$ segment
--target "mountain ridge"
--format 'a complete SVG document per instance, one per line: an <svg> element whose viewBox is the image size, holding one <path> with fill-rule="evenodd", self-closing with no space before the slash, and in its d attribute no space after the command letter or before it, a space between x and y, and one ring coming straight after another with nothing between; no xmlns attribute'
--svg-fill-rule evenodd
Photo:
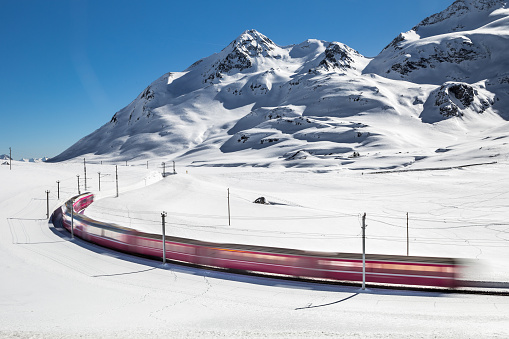
<svg viewBox="0 0 509 339"><path fill-rule="evenodd" d="M306 162L362 168L362 156L400 153L414 150L436 156L434 151L458 140L458 136L468 130L462 142L474 142L487 131L507 123L509 113L502 109L509 99L506 51L495 46L509 38L509 25L505 2L497 0L457 0L445 10L424 20L410 31L401 34L375 58L367 58L343 43L309 39L296 45L280 46L256 30L246 30L221 51L197 61L182 72L166 73L147 87L135 100L114 115L108 123L76 143L51 161L67 160L79 156L128 160L155 157L169 157L198 164L240 163L269 166L273 163L291 167ZM467 31L454 30L458 16L471 18L472 28L476 22L480 27ZM421 37L433 27L447 33ZM491 18L487 25L480 25L481 18ZM466 12L453 13L455 8L468 8ZM407 159L399 159L399 166L408 164ZM492 62L486 68L488 55Z"/></svg>

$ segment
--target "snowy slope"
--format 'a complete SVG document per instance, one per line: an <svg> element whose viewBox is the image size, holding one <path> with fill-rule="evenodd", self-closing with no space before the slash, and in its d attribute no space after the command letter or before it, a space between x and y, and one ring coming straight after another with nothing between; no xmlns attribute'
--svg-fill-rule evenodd
<svg viewBox="0 0 509 339"><path fill-rule="evenodd" d="M506 120L509 116L506 108L509 101L508 95L509 43L509 9L505 0L458 0L445 10L427 18L408 32L402 33L395 39L364 69L364 73L375 73L391 79L400 79L422 84L437 84L441 88L433 91L428 99L430 103L421 114L424 122L435 122L446 118L467 115L473 117L485 112L495 112Z"/></svg>
<svg viewBox="0 0 509 339"><path fill-rule="evenodd" d="M507 47L509 43L509 10L506 5L506 1L496 0L457 0L452 5L442 12L427 18L406 33L402 33L396 38L376 57L369 64L363 72L368 73L375 73L393 79L402 79L418 83L430 83L440 85L447 81L462 81L473 83L487 79L494 79L506 75L509 64L509 51Z"/></svg>
<svg viewBox="0 0 509 339"><path fill-rule="evenodd" d="M0 338L13 338L343 338L508 338L509 300L506 296L462 295L374 289L286 281L198 269L139 258L102 248L76 238L71 240L67 231L56 229L46 218L46 190L50 190L50 209L55 208L77 192L76 173L83 173L82 162L46 163L14 162L12 170L0 165ZM367 252L406 254L406 212L410 212L410 254L448 254L472 259L479 263L476 279L490 279L507 282L509 278L507 188L499 183L509 180L508 163L442 171L372 174L345 170L188 167L179 169L180 174L154 180L153 172L158 170L151 161L149 170L142 161L138 166L119 166L120 197L115 199L114 165L87 164L87 172L91 179L87 188L105 198L97 201L86 212L106 220L112 219L122 225L160 232L160 212L168 211L167 234L226 241L234 240L252 244L272 243L288 247L360 252L361 248L359 213L367 212ZM231 188L232 226L227 223L226 186ZM264 194L273 205L252 204L252 200ZM97 171L104 175L100 193L96 177ZM60 200L57 199L56 180L60 180ZM444 165L454 165L449 159Z"/></svg>
<svg viewBox="0 0 509 339"><path fill-rule="evenodd" d="M114 115L109 123L84 138L51 161L63 161L79 156L94 160L128 160L152 158L170 158L199 165L307 166L316 164L363 168L364 157L393 158L388 167L400 167L409 165L407 157L398 158L398 154L407 153L430 156L437 154L436 150L458 145L475 150L484 137L501 138L507 136L509 113L506 108L509 103L508 43L509 31L509 11L503 1L489 0L458 0L444 11L426 19L407 33L402 33L374 59L368 59L344 44L311 39L297 45L279 46L262 34L254 30L245 31L222 51L196 62L183 72L167 73L147 87L134 101ZM503 153L508 151L504 143L499 143ZM490 134L496 128L497 135Z"/></svg>

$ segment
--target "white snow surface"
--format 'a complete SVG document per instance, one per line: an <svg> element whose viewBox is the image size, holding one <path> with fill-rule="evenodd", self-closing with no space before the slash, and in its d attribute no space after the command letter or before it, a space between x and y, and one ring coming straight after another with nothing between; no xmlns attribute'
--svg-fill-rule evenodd
<svg viewBox="0 0 509 339"><path fill-rule="evenodd" d="M71 240L67 231L55 229L46 218L46 190L50 190L50 210L54 209L77 192L76 174L80 174L83 192L83 162L45 163L14 162L12 168L0 166L0 318L0 337L96 338L185 337L269 337L286 338L331 337L399 338L417 337L506 338L509 334L509 299L505 297L474 295L457 295L344 287L243 276L160 263L115 252L76 239ZM235 242L327 251L361 252L360 213L367 213L367 253L406 254L406 212L409 216L411 255L449 256L469 259L472 263L466 278L507 282L509 278L509 253L507 189L503 183L509 181L508 158L499 163L452 169L383 173L314 166L289 169L283 166L267 168L245 167L196 167L177 162L177 175L161 176L160 161L141 162L118 165L120 196L116 199L113 164L87 164L88 190L96 194L96 202L84 213L101 220L156 233L160 232L160 212L167 211L167 234L224 242ZM457 166L455 161L422 159L422 168ZM231 226L227 222L227 188L230 188ZM271 205L259 205L251 202L260 196L265 196ZM476 154L466 152L463 159L476 160ZM60 200L57 199L56 180L60 180ZM98 191L98 171L101 175L101 192ZM401 158L413 159L412 155L402 154Z"/></svg>
<svg viewBox="0 0 509 339"><path fill-rule="evenodd" d="M80 175L81 192L92 191L97 200L84 212L92 218L148 232L160 233L162 211L168 212L166 234L203 240L333 252L361 252L360 215L367 213L367 253L406 255L406 228L408 215L410 255L454 257L468 262L463 279L498 283L509 283L509 212L507 183L509 179L509 85L507 45L509 14L505 0L457 0L445 11L430 17L396 39L374 59L366 58L342 43L310 39L298 45L279 46L255 30L246 31L222 51L198 61L183 72L168 73L152 83L134 101L114 115L112 120L49 162L12 161L12 170L3 156L0 177L0 337L47 338L232 337L276 338L341 337L384 338L402 337L509 338L509 298L500 296L458 295L334 286L237 275L168 264L118 253L70 237L67 231L55 228L46 218L46 190L50 190L50 207L52 211L78 192L76 175ZM115 198L115 164L118 168L120 196ZM162 162L169 173L175 160L177 174L162 176ZM227 189L230 193L231 226L228 222ZM266 205L252 203L261 195L271 203ZM60 183L60 199L57 199L57 179Z"/></svg>

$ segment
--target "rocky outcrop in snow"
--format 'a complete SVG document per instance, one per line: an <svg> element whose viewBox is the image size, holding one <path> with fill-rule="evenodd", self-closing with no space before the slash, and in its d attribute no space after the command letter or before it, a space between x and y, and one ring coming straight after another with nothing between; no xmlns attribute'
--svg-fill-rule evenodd
<svg viewBox="0 0 509 339"><path fill-rule="evenodd" d="M218 54L217 58L203 74L204 82L208 82L217 78L221 79L225 75L234 71L240 72L252 68L260 58L281 58L281 49L268 38L255 30L248 30L243 33L221 52Z"/></svg>
<svg viewBox="0 0 509 339"><path fill-rule="evenodd" d="M427 103L428 108L421 115L422 122L433 123L452 117L462 117L466 114L482 114L494 104L494 95L486 90L483 83L471 85L465 83L455 82L447 82L431 93Z"/></svg>

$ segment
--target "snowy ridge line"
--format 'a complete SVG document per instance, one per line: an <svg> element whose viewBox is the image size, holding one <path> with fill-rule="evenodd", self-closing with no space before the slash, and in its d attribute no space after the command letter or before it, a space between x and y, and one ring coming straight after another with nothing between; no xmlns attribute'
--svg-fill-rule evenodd
<svg viewBox="0 0 509 339"><path fill-rule="evenodd" d="M171 236L167 236L164 246L160 234L143 233L131 228L119 226L98 221L83 215L83 210L93 202L93 194L85 193L71 199L53 213L52 222L61 222L69 231L71 226L70 209L74 209L74 234L87 241L115 250L131 254L154 258L162 258L164 254L170 261L205 267L213 267L224 270L242 273L255 272L265 275L288 276L308 279L339 282L343 281L360 282L362 275L362 255L357 253L318 252L250 245L215 243ZM460 286L457 277L461 269L459 262L451 258L426 257L366 254L366 271L367 281L371 283L394 286L424 286L436 288L454 288Z"/></svg>
<svg viewBox="0 0 509 339"><path fill-rule="evenodd" d="M383 171L369 172L365 174L376 174L397 173L404 172L431 171L448 170L453 169L457 169L476 166L487 165L497 164L498 162L496 161L492 161L494 162L489 162L472 164L444 167L429 168L415 169L411 169L391 170Z"/></svg>

